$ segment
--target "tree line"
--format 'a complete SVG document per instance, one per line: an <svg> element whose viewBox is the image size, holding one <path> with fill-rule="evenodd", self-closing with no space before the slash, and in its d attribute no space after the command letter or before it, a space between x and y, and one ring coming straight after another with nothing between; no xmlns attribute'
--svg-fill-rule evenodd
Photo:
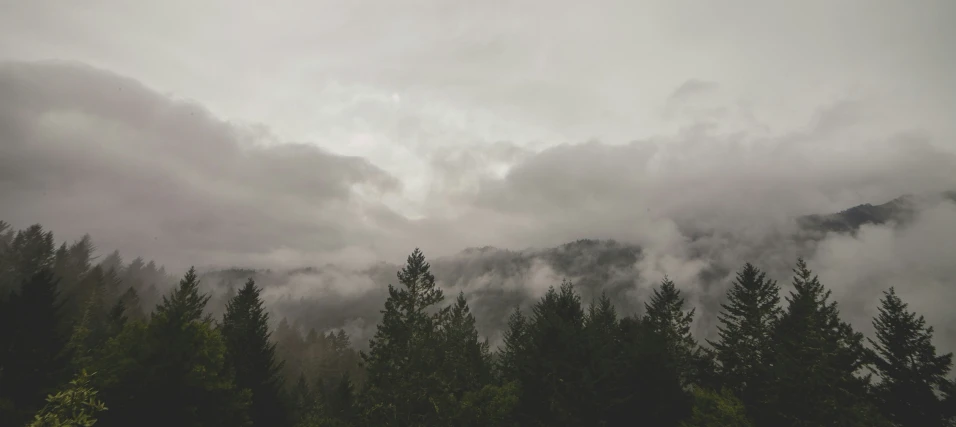
<svg viewBox="0 0 956 427"><path fill-rule="evenodd" d="M883 293L872 337L865 337L843 321L830 292L801 258L794 265L791 292L782 296L779 284L749 262L738 271L721 306L717 338L699 343L690 332L694 315L675 283L666 276L653 292L642 315L620 315L606 295L585 304L569 281L551 288L529 310L513 309L501 346L493 349L478 333L464 293L447 300L422 252L415 249L397 275L397 286L390 285L377 330L366 351L355 351L345 331L305 332L284 318L273 330L258 287L252 278L227 298L221 316L213 317L195 269L190 269L171 290L144 303L144 270L161 279L165 272L138 259L126 266L116 252L95 264L89 237L55 249L52 233L37 225L16 232L0 223L0 426L266 426L289 427L340 426L911 426L956 426L956 387L950 377L952 354L940 354L932 344L933 329L890 288Z"/></svg>

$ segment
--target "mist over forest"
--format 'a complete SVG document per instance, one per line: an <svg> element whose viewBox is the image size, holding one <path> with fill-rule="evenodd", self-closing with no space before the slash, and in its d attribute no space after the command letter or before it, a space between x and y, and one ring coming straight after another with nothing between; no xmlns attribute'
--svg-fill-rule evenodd
<svg viewBox="0 0 956 427"><path fill-rule="evenodd" d="M72 3L37 1L0 3L0 426L195 427L439 426L944 427L956 426L956 310L956 97L955 2L939 0L916 4L849 0L772 5L752 0L686 4L679 1L347 2L282 0L268 4L172 1L136 4L112 0Z"/></svg>

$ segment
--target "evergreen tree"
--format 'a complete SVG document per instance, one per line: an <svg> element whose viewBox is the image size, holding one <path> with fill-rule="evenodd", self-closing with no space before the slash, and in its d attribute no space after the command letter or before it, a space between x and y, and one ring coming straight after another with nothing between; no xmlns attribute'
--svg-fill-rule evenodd
<svg viewBox="0 0 956 427"><path fill-rule="evenodd" d="M930 427L947 425L947 416L942 398L948 382L947 377L952 365L952 353L938 355L932 342L933 328L927 325L923 316L917 317L915 313L907 311L907 305L897 295L891 287L883 296L878 316L873 321L877 340L868 339L875 351L874 370L880 380L874 391L878 406L886 417L900 427Z"/></svg>
<svg viewBox="0 0 956 427"><path fill-rule="evenodd" d="M136 320L145 320L146 316L143 312L140 300L137 292L134 287L130 287L120 296L119 301L122 305L123 309L123 315L129 319Z"/></svg>
<svg viewBox="0 0 956 427"><path fill-rule="evenodd" d="M51 269L47 267L33 272L32 276L22 284L20 292L13 295L7 305L9 323L3 326L6 332L0 354L0 419L8 420L15 425L22 425L41 406L46 395L52 392L69 377L69 354L66 350L68 338L60 331L60 308L57 302L56 280Z"/></svg>
<svg viewBox="0 0 956 427"><path fill-rule="evenodd" d="M856 376L866 361L862 335L840 320L836 303L829 300L830 293L809 269L803 259L798 259L793 282L794 289L787 298L788 306L782 316L775 331L772 375L775 379L772 389L774 402L772 418L758 423L779 426L856 426L875 425L871 418L875 410L865 404L867 379Z"/></svg>
<svg viewBox="0 0 956 427"><path fill-rule="evenodd" d="M585 320L584 332L587 348L586 380L588 390L593 391L580 402L587 412L592 413L596 424L604 421L608 425L623 425L628 422L618 416L626 406L632 405L632 384L622 381L620 375L624 367L623 357L624 353L622 333L616 311L607 295L602 293L598 301L590 305Z"/></svg>
<svg viewBox="0 0 956 427"><path fill-rule="evenodd" d="M109 333L109 337L113 337L119 334L125 326L126 322L130 319L126 314L127 310L123 300L118 300L110 310L107 316L107 325Z"/></svg>
<svg viewBox="0 0 956 427"><path fill-rule="evenodd" d="M488 342L479 339L474 316L471 314L463 293L460 293L451 309L443 328L443 333L441 350L445 352L443 363L446 382L449 390L456 399L460 399L466 392L476 391L489 381L491 377Z"/></svg>
<svg viewBox="0 0 956 427"><path fill-rule="evenodd" d="M683 386L690 386L700 376L697 368L700 364L700 359L704 357L691 332L691 328L695 309L685 310L686 302L672 280L665 276L658 288L654 289L650 302L645 304L646 313L644 319L644 324L661 337L666 345L668 353L681 376Z"/></svg>
<svg viewBox="0 0 956 427"><path fill-rule="evenodd" d="M378 425L440 425L439 417L431 397L435 391L443 392L441 377L435 370L435 366L441 366L441 354L435 350L440 343L438 327L449 313L447 308L438 309L437 305L444 299L442 290L436 286L429 264L420 250L415 249L397 275L402 288L389 285L382 319L374 336L370 341L368 353L361 353L367 372L366 397L370 403L369 411L370 423Z"/></svg>
<svg viewBox="0 0 956 427"><path fill-rule="evenodd" d="M248 426L248 394L235 386L233 374L226 364L226 344L221 334L212 324L212 318L203 315L208 296L199 294L199 284L195 270L191 268L173 291L158 306L147 324L134 321L128 322L118 336L110 340L98 361L97 371L101 373L99 388L112 409L102 416L102 424L107 427L135 425L146 426Z"/></svg>
<svg viewBox="0 0 956 427"><path fill-rule="evenodd" d="M99 289L94 288L92 294L88 296L82 315L74 327L68 345L73 356L72 360L76 369L81 370L89 366L94 356L94 350L103 345L109 336L108 313L103 312L103 303Z"/></svg>
<svg viewBox="0 0 956 427"><path fill-rule="evenodd" d="M67 316L75 321L82 313L84 309L84 304L88 299L97 280L102 280L102 270L100 276L93 280L84 280L87 272L91 270L91 262L95 248L89 235L85 235L68 247L65 242L55 254L54 269L62 294L66 299L78 302L72 305L77 309Z"/></svg>
<svg viewBox="0 0 956 427"><path fill-rule="evenodd" d="M290 393L290 401L292 408L293 418L297 426L308 411L309 412L315 403L315 398L304 374L300 374L297 379Z"/></svg>
<svg viewBox="0 0 956 427"><path fill-rule="evenodd" d="M253 426L274 426L281 427L287 425L286 411L281 402L280 393L282 387L280 374L281 364L276 361L275 345L269 342L268 317L260 297L260 291L250 278L234 298L227 303L221 329L227 348L227 362L235 372L237 385L241 388L251 390L250 416Z"/></svg>
<svg viewBox="0 0 956 427"><path fill-rule="evenodd" d="M768 369L771 359L773 344L773 329L780 316L781 310L779 306L779 287L775 281L767 278L766 274L748 262L738 274L728 293L727 302L721 305L722 310L719 315L718 340L712 343L717 359L720 363L720 377L722 385L740 397L748 408L753 411L763 407L762 403L770 380Z"/></svg>
<svg viewBox="0 0 956 427"><path fill-rule="evenodd" d="M633 424L633 420L639 419L647 425L667 427L675 426L690 414L692 399L683 385L681 373L671 356L672 344L666 337L658 332L656 326L645 323L644 319L635 316L621 319L620 324L623 350L622 365L618 374L618 380L627 385L628 394L616 408L612 418L613 425L624 426Z"/></svg>
<svg viewBox="0 0 956 427"><path fill-rule="evenodd" d="M523 367L521 359L529 354L529 340L527 320L521 311L519 307L515 307L512 313L509 317L506 331L504 332L503 339L504 348L499 348L497 363L498 375L504 379L515 379Z"/></svg>
<svg viewBox="0 0 956 427"><path fill-rule="evenodd" d="M44 231L41 225L35 224L24 230L18 231L11 242L8 257L6 284L8 290L14 290L43 270L52 270L54 266L54 240L51 232Z"/></svg>
<svg viewBox="0 0 956 427"><path fill-rule="evenodd" d="M0 219L0 304L7 299L9 293L15 290L16 286L14 279L14 268L12 246L14 237L14 233L9 224Z"/></svg>
<svg viewBox="0 0 956 427"><path fill-rule="evenodd" d="M304 356L307 349L307 344L297 330L293 329L288 319L283 318L279 323L273 335L272 336L276 344L276 353L278 358L283 361L281 372L285 383L291 386L295 384L300 376L304 374L305 370Z"/></svg>
<svg viewBox="0 0 956 427"><path fill-rule="evenodd" d="M325 418L332 422L327 424L351 425L358 421L357 416L356 398L353 384L348 373L344 373L340 378L334 388L321 394Z"/></svg>
<svg viewBox="0 0 956 427"><path fill-rule="evenodd" d="M517 411L518 420L523 424L562 425L579 425L592 415L587 413L578 405L581 398L590 392L584 368L587 361L587 346L584 333L584 312L579 298L570 282L564 281L559 291L551 287L542 299L533 306L527 329L528 337L524 355L519 357L519 369L515 378L521 386Z"/></svg>
<svg viewBox="0 0 956 427"><path fill-rule="evenodd" d="M123 264L123 260L118 250L114 250L114 251L105 257L99 264L102 269L107 272L112 271L117 275L122 269Z"/></svg>

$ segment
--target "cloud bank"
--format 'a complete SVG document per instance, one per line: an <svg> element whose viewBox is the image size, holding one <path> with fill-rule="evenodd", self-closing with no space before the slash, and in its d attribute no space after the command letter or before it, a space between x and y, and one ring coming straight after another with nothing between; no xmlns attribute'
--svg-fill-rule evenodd
<svg viewBox="0 0 956 427"><path fill-rule="evenodd" d="M664 273L676 278L695 304L714 307L734 268L753 260L783 282L796 255L807 255L859 324L872 311L880 290L893 283L938 325L954 323L937 304L953 287L950 263L956 210L948 203L927 205L910 225L865 227L855 236L829 235L803 239L793 219L801 215L833 212L865 202L880 203L904 194L932 194L956 188L956 163L950 135L886 125L883 111L853 97L823 103L804 125L773 133L760 126L729 131L714 123L724 116L746 117L746 109L732 105L702 117L674 132L619 145L593 141L531 149L511 142L424 150L430 182L415 215L405 215L394 202L408 182L363 158L338 155L306 142L283 141L266 128L222 120L196 102L166 96L128 77L78 63L52 62L7 62L0 65L0 217L21 228L37 221L68 240L90 232L100 246L160 260L174 271L193 264L207 268L237 266L281 270L332 264L320 274L296 273L274 279L265 294L273 306L290 315L312 316L317 323L347 325L357 331L372 327L384 283L394 282L394 265L374 265L379 261L399 262L417 245L432 257L450 257L438 264L449 292L467 291L492 329L510 307L535 297L564 278L618 285L620 301L633 309ZM640 252L626 263L599 263L597 254L623 250L589 247L562 258L546 249L583 238L613 239ZM698 96L720 90L719 83L690 82L677 87L674 102L692 106ZM462 248L490 246L517 250L518 255L457 254ZM579 260L606 268L598 280L571 267ZM313 313L299 312L295 301L324 301ZM711 327L707 316L702 316L702 330Z"/></svg>

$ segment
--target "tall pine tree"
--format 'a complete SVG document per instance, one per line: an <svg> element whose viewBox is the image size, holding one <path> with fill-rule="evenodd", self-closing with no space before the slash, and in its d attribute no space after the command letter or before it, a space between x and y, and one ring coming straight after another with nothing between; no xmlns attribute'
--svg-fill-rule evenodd
<svg viewBox="0 0 956 427"><path fill-rule="evenodd" d="M191 268L172 292L156 308L148 323L129 321L119 335L108 342L97 362L99 389L111 409L102 415L101 424L106 427L136 425L148 427L182 426L227 427L248 425L247 409L249 396L235 385L234 376L226 363L226 344L219 330L214 327L211 317L203 314L209 297L199 293L199 282L195 270Z"/></svg>
<svg viewBox="0 0 956 427"><path fill-rule="evenodd" d="M788 305L775 330L775 344L772 365L772 373L775 380L772 389L773 418L757 424L782 426L857 426L876 425L874 409L866 405L866 380L856 375L865 364L865 350L862 335L853 331L850 325L840 320L836 302L830 301L830 293L809 269L803 259L798 259L793 282L794 289L787 298Z"/></svg>
<svg viewBox="0 0 956 427"><path fill-rule="evenodd" d="M366 397L369 401L369 423L376 425L398 426L421 425L442 425L431 395L439 390L443 391L441 375L434 370L441 365L441 353L436 350L441 341L438 327L448 314L448 309L436 307L444 298L442 290L438 288L424 255L418 248L407 259L406 264L397 274L401 289L390 285L382 319L374 336L370 341L368 353L361 353L367 370Z"/></svg>
<svg viewBox="0 0 956 427"><path fill-rule="evenodd" d="M668 355L675 365L682 379L682 384L686 387L694 383L699 377L698 367L701 365L700 361L704 356L696 341L693 337L691 331L695 309L685 310L686 302L680 291L669 277L665 276L658 288L654 289L650 302L645 304L644 325L660 336L667 347Z"/></svg>
<svg viewBox="0 0 956 427"><path fill-rule="evenodd" d="M0 419L7 420L13 425L21 425L33 415L43 404L45 398L69 378L69 354L67 350L68 339L60 328L60 306L57 302L56 280L50 267L33 270L31 277L24 281L19 292L12 295L6 308L9 323L3 325L5 332L0 353Z"/></svg>
<svg viewBox="0 0 956 427"><path fill-rule="evenodd" d="M883 296L878 316L873 321L876 340L868 339L875 351L874 370L881 381L875 386L874 394L880 409L887 418L902 427L939 427L948 425L942 394L948 385L947 377L952 365L952 353L938 355L932 342L933 328L926 325L925 318L907 310L907 306L891 287Z"/></svg>
<svg viewBox="0 0 956 427"><path fill-rule="evenodd" d="M443 340L441 348L445 353L443 362L444 372L449 390L456 399L461 399L464 393L477 390L490 381L491 373L489 361L490 357L488 343L480 339L475 324L475 318L471 313L463 293L459 293L442 328Z"/></svg>
<svg viewBox="0 0 956 427"><path fill-rule="evenodd" d="M584 332L584 321L585 315L580 299L570 282L565 281L558 290L552 288L532 307L532 314L528 320L525 354L520 357L519 369L515 378L520 384L519 404L517 408L519 421L523 424L560 425L578 425L586 422L591 415L578 405L582 397L588 395L591 384L586 376L587 344Z"/></svg>
<svg viewBox="0 0 956 427"><path fill-rule="evenodd" d="M269 341L268 317L260 297L260 290L250 278L234 298L227 302L221 329L226 344L228 365L235 371L237 385L241 388L251 390L250 416L253 426L272 426L281 427L289 425L286 408L284 408L280 396L282 385L280 374L281 364L276 360L275 345Z"/></svg>
<svg viewBox="0 0 956 427"><path fill-rule="evenodd" d="M527 318L524 316L519 307L515 307L507 322L507 328L504 332L503 337L503 348L499 348L496 364L498 376L503 380L516 378L519 372L523 367L523 359L528 353L529 340Z"/></svg>
<svg viewBox="0 0 956 427"><path fill-rule="evenodd" d="M721 305L722 309L719 315L718 340L712 343L719 363L721 386L732 390L744 403L752 413L760 408L770 380L768 368L771 361L773 346L773 329L781 314L779 291L779 287L775 281L767 278L766 274L748 262L738 274L728 293L727 302Z"/></svg>

